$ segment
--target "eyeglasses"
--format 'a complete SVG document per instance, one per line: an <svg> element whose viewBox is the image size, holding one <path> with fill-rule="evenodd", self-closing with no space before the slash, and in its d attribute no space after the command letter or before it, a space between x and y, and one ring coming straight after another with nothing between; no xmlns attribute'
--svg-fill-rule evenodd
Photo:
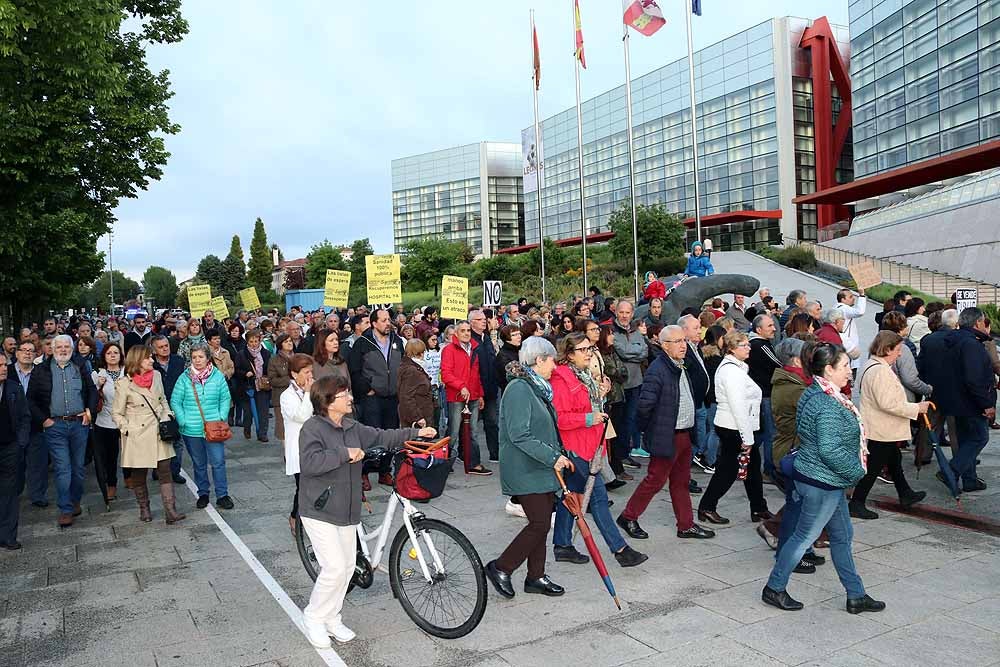
<svg viewBox="0 0 1000 667"><path fill-rule="evenodd" d="M336 400L342 398L346 398L350 397L350 392L348 391L343 391L334 395L334 400Z"/></svg>
<svg viewBox="0 0 1000 667"><path fill-rule="evenodd" d="M751 346L749 342L741 342L736 345L736 347L743 348L750 348Z"/></svg>
<svg viewBox="0 0 1000 667"><path fill-rule="evenodd" d="M587 346L579 347L575 347L573 351L581 352L585 354L593 354L593 346Z"/></svg>
<svg viewBox="0 0 1000 667"><path fill-rule="evenodd" d="M662 343L667 344L673 344L685 342L687 340L682 338L683 339L673 339L663 340Z"/></svg>

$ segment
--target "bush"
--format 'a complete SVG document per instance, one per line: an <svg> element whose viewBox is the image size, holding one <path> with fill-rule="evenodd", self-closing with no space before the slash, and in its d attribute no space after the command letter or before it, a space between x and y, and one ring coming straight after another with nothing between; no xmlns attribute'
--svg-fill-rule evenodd
<svg viewBox="0 0 1000 667"><path fill-rule="evenodd" d="M816 269L817 264L813 250L810 248L802 246L795 246L784 248L772 246L767 246L757 251L761 256L791 268L807 271L812 271Z"/></svg>
<svg viewBox="0 0 1000 667"><path fill-rule="evenodd" d="M991 333L996 336L1000 336L1000 307L996 304L984 304L980 306L989 319L991 326Z"/></svg>
<svg viewBox="0 0 1000 667"><path fill-rule="evenodd" d="M888 283L882 283L873 287L866 289L866 295L872 302L882 303L893 298L896 293L900 291L905 291L911 294L911 296L921 298L926 303L938 301L947 303L948 299L943 299L939 297L913 289L908 286Z"/></svg>

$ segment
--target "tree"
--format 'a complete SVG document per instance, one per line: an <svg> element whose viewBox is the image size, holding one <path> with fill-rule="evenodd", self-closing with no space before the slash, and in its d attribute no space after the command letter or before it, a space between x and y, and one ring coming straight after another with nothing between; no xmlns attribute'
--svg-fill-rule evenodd
<svg viewBox="0 0 1000 667"><path fill-rule="evenodd" d="M328 240L324 239L322 243L313 246L307 256L307 262L305 270L307 288L324 288L326 279L326 273L327 269L347 270L347 266L341 255L341 248L333 246Z"/></svg>
<svg viewBox="0 0 1000 667"><path fill-rule="evenodd" d="M111 275L113 274L114 298L116 304L123 304L128 301L136 298L140 290L139 284L119 271L115 270L110 273L106 271L88 288L80 293L84 301L83 306L87 308L97 308L102 312L110 312Z"/></svg>
<svg viewBox="0 0 1000 667"><path fill-rule="evenodd" d="M144 272L142 283L146 298L161 307L168 307L174 304L178 290L178 286L175 275L167 269L159 266L151 266Z"/></svg>
<svg viewBox="0 0 1000 667"><path fill-rule="evenodd" d="M461 266L465 254L466 244L459 242L451 242L439 237L429 237L410 241L405 246L405 262L404 267L408 285L424 289L433 288L435 297L437 296L442 276L446 274L454 275Z"/></svg>
<svg viewBox="0 0 1000 667"><path fill-rule="evenodd" d="M225 269L222 261L216 255L208 255L200 261L196 270L195 280L197 284L207 284L211 286L212 294L214 296L223 294L223 286L225 283Z"/></svg>
<svg viewBox="0 0 1000 667"><path fill-rule="evenodd" d="M234 235L231 244L231 248L228 255L222 263L222 281L219 287L219 295L213 289L213 296L222 295L226 297L231 301L235 301L238 291L244 288L247 282L247 276L246 267L243 260L243 254L240 244L239 235Z"/></svg>
<svg viewBox="0 0 1000 667"><path fill-rule="evenodd" d="M250 285L255 287L259 292L271 288L273 267L271 253L262 219L258 217L255 222L253 235L250 246L250 256L247 279Z"/></svg>
<svg viewBox="0 0 1000 667"><path fill-rule="evenodd" d="M512 256L508 254L496 254L491 257L481 259L473 264L473 274L476 281L479 282L489 280L499 280L505 282L509 282L518 277L518 271L516 263Z"/></svg>
<svg viewBox="0 0 1000 667"><path fill-rule="evenodd" d="M151 45L178 42L189 29L180 12L180 0L152 2L89 2L85 0L25 0L0 3L0 95L4 110L0 117L0 230L0 263L4 274L0 284L0 302L10 304L17 320L29 309L37 311L69 292L66 288L89 283L100 275L105 262L95 243L113 228L115 209L121 199L135 197L160 177L168 156L163 137L180 131L169 119L167 102L171 96L167 71L150 72L144 50Z"/></svg>
<svg viewBox="0 0 1000 667"><path fill-rule="evenodd" d="M639 204L637 208L636 225L638 232L638 253L640 264L640 271L643 263L670 257L682 256L684 252L685 226L679 217L667 211L663 204L647 205ZM633 241L630 203L626 201L609 217L609 229L615 234L608 244L613 257L631 259L633 255Z"/></svg>
<svg viewBox="0 0 1000 667"><path fill-rule="evenodd" d="M239 235L234 234L232 238L230 250L227 257L233 257L238 258L245 268L244 256Z"/></svg>
<svg viewBox="0 0 1000 667"><path fill-rule="evenodd" d="M375 253L368 238L363 238L353 242L350 248L352 254L351 259L347 262L348 268L352 273L352 284L356 280L364 281L366 274L366 266L365 257Z"/></svg>
<svg viewBox="0 0 1000 667"><path fill-rule="evenodd" d="M563 273L567 267L568 259L568 251L558 245L549 238L543 240L544 248L546 276L553 276ZM537 246L525 254L524 264L525 271L530 275L540 276L541 264L541 252Z"/></svg>

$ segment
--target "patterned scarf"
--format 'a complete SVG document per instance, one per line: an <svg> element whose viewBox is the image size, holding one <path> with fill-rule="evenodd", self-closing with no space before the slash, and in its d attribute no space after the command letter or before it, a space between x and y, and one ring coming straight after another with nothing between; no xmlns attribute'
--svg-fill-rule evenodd
<svg viewBox="0 0 1000 667"><path fill-rule="evenodd" d="M256 347L247 346L247 351L252 361L254 368L254 372L257 377L261 377L264 375L263 364L263 360L260 345Z"/></svg>
<svg viewBox="0 0 1000 667"><path fill-rule="evenodd" d="M116 382L120 378L122 374L122 370L113 370L115 371L105 369L105 371L112 383Z"/></svg>
<svg viewBox="0 0 1000 667"><path fill-rule="evenodd" d="M862 466L867 471L868 452L866 430L859 411L852 401L848 398L837 388L825 378L818 376L814 376L814 380L824 393L834 398L843 407L851 412L858 422L860 437L859 450L859 454Z"/></svg>
<svg viewBox="0 0 1000 667"><path fill-rule="evenodd" d="M531 367L525 369L523 377L533 384L536 388L540 390L545 398L550 404L553 399L553 391L550 383L546 380L537 374Z"/></svg>
<svg viewBox="0 0 1000 667"><path fill-rule="evenodd" d="M595 412L603 412L603 402L600 396L600 390L595 379L589 369L581 369L570 363L568 366L583 385L587 388L592 410Z"/></svg>
<svg viewBox="0 0 1000 667"><path fill-rule="evenodd" d="M193 380L204 386L214 367L209 363L203 370L197 371L192 364L190 369L190 373Z"/></svg>

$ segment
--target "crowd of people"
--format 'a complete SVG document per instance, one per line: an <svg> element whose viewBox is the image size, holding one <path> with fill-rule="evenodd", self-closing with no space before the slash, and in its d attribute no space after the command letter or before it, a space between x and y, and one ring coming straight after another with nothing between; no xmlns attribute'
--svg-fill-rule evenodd
<svg viewBox="0 0 1000 667"><path fill-rule="evenodd" d="M927 495L911 486L902 469L902 452L911 445L918 463L930 462L930 434L917 417L930 413L935 437L952 448L950 468L964 493L986 489L975 468L994 422L999 358L983 310L922 301L901 292L876 315L881 330L872 341L862 340L857 321L868 314L865 293L842 289L828 309L801 290L790 290L783 310L766 287L753 296L721 295L666 322L663 296L649 295L642 318L631 299L606 297L595 287L589 295L539 306L522 299L503 308L472 308L464 321L443 321L435 307L304 311L294 306L285 314L242 311L220 323L210 310L194 318L50 318L3 340L0 393L0 547L15 550L21 493L37 508L47 508L50 465L54 482L58 525L67 529L79 518L88 458L93 455L110 502L117 498L119 478L133 493L142 522L152 521L148 479L157 480L166 524L184 520L172 485L182 483L183 454L190 456L198 507L233 509L226 468L226 442L235 428L264 445L273 437L283 444L285 472L296 480L289 522L294 532L299 511L324 568L306 613L319 646L327 629L342 641L353 636L339 618L353 559L355 514L340 498L324 510L315 503L334 478L347 497L371 486L355 466L368 446L422 435L449 434L468 475L491 476L498 467L506 512L528 521L503 553L486 563L487 576L501 596L514 597L513 573L527 560L526 593L563 595L544 567L549 543L555 561L582 565L590 560L573 545L573 518L558 500L557 470L571 492L588 493L590 517L621 567L634 567L651 558L631 545L650 537L639 523L657 492L668 486L678 539L712 539L714 526L735 521L720 514L720 500L741 480L747 497L750 521L777 555L762 600L785 610L802 608L786 589L791 572L810 574L827 560L817 552L827 548L846 591L848 612L877 611L885 606L867 595L851 555L851 518L877 519L864 503L878 479L894 484L901 507L911 507ZM693 279L714 273L708 254L697 244L689 268ZM785 494L785 507L772 514L762 488L772 483ZM476 425L470 442L459 443L463 413ZM633 484L616 517L610 493ZM710 476L704 489L692 475L692 468Z"/></svg>

